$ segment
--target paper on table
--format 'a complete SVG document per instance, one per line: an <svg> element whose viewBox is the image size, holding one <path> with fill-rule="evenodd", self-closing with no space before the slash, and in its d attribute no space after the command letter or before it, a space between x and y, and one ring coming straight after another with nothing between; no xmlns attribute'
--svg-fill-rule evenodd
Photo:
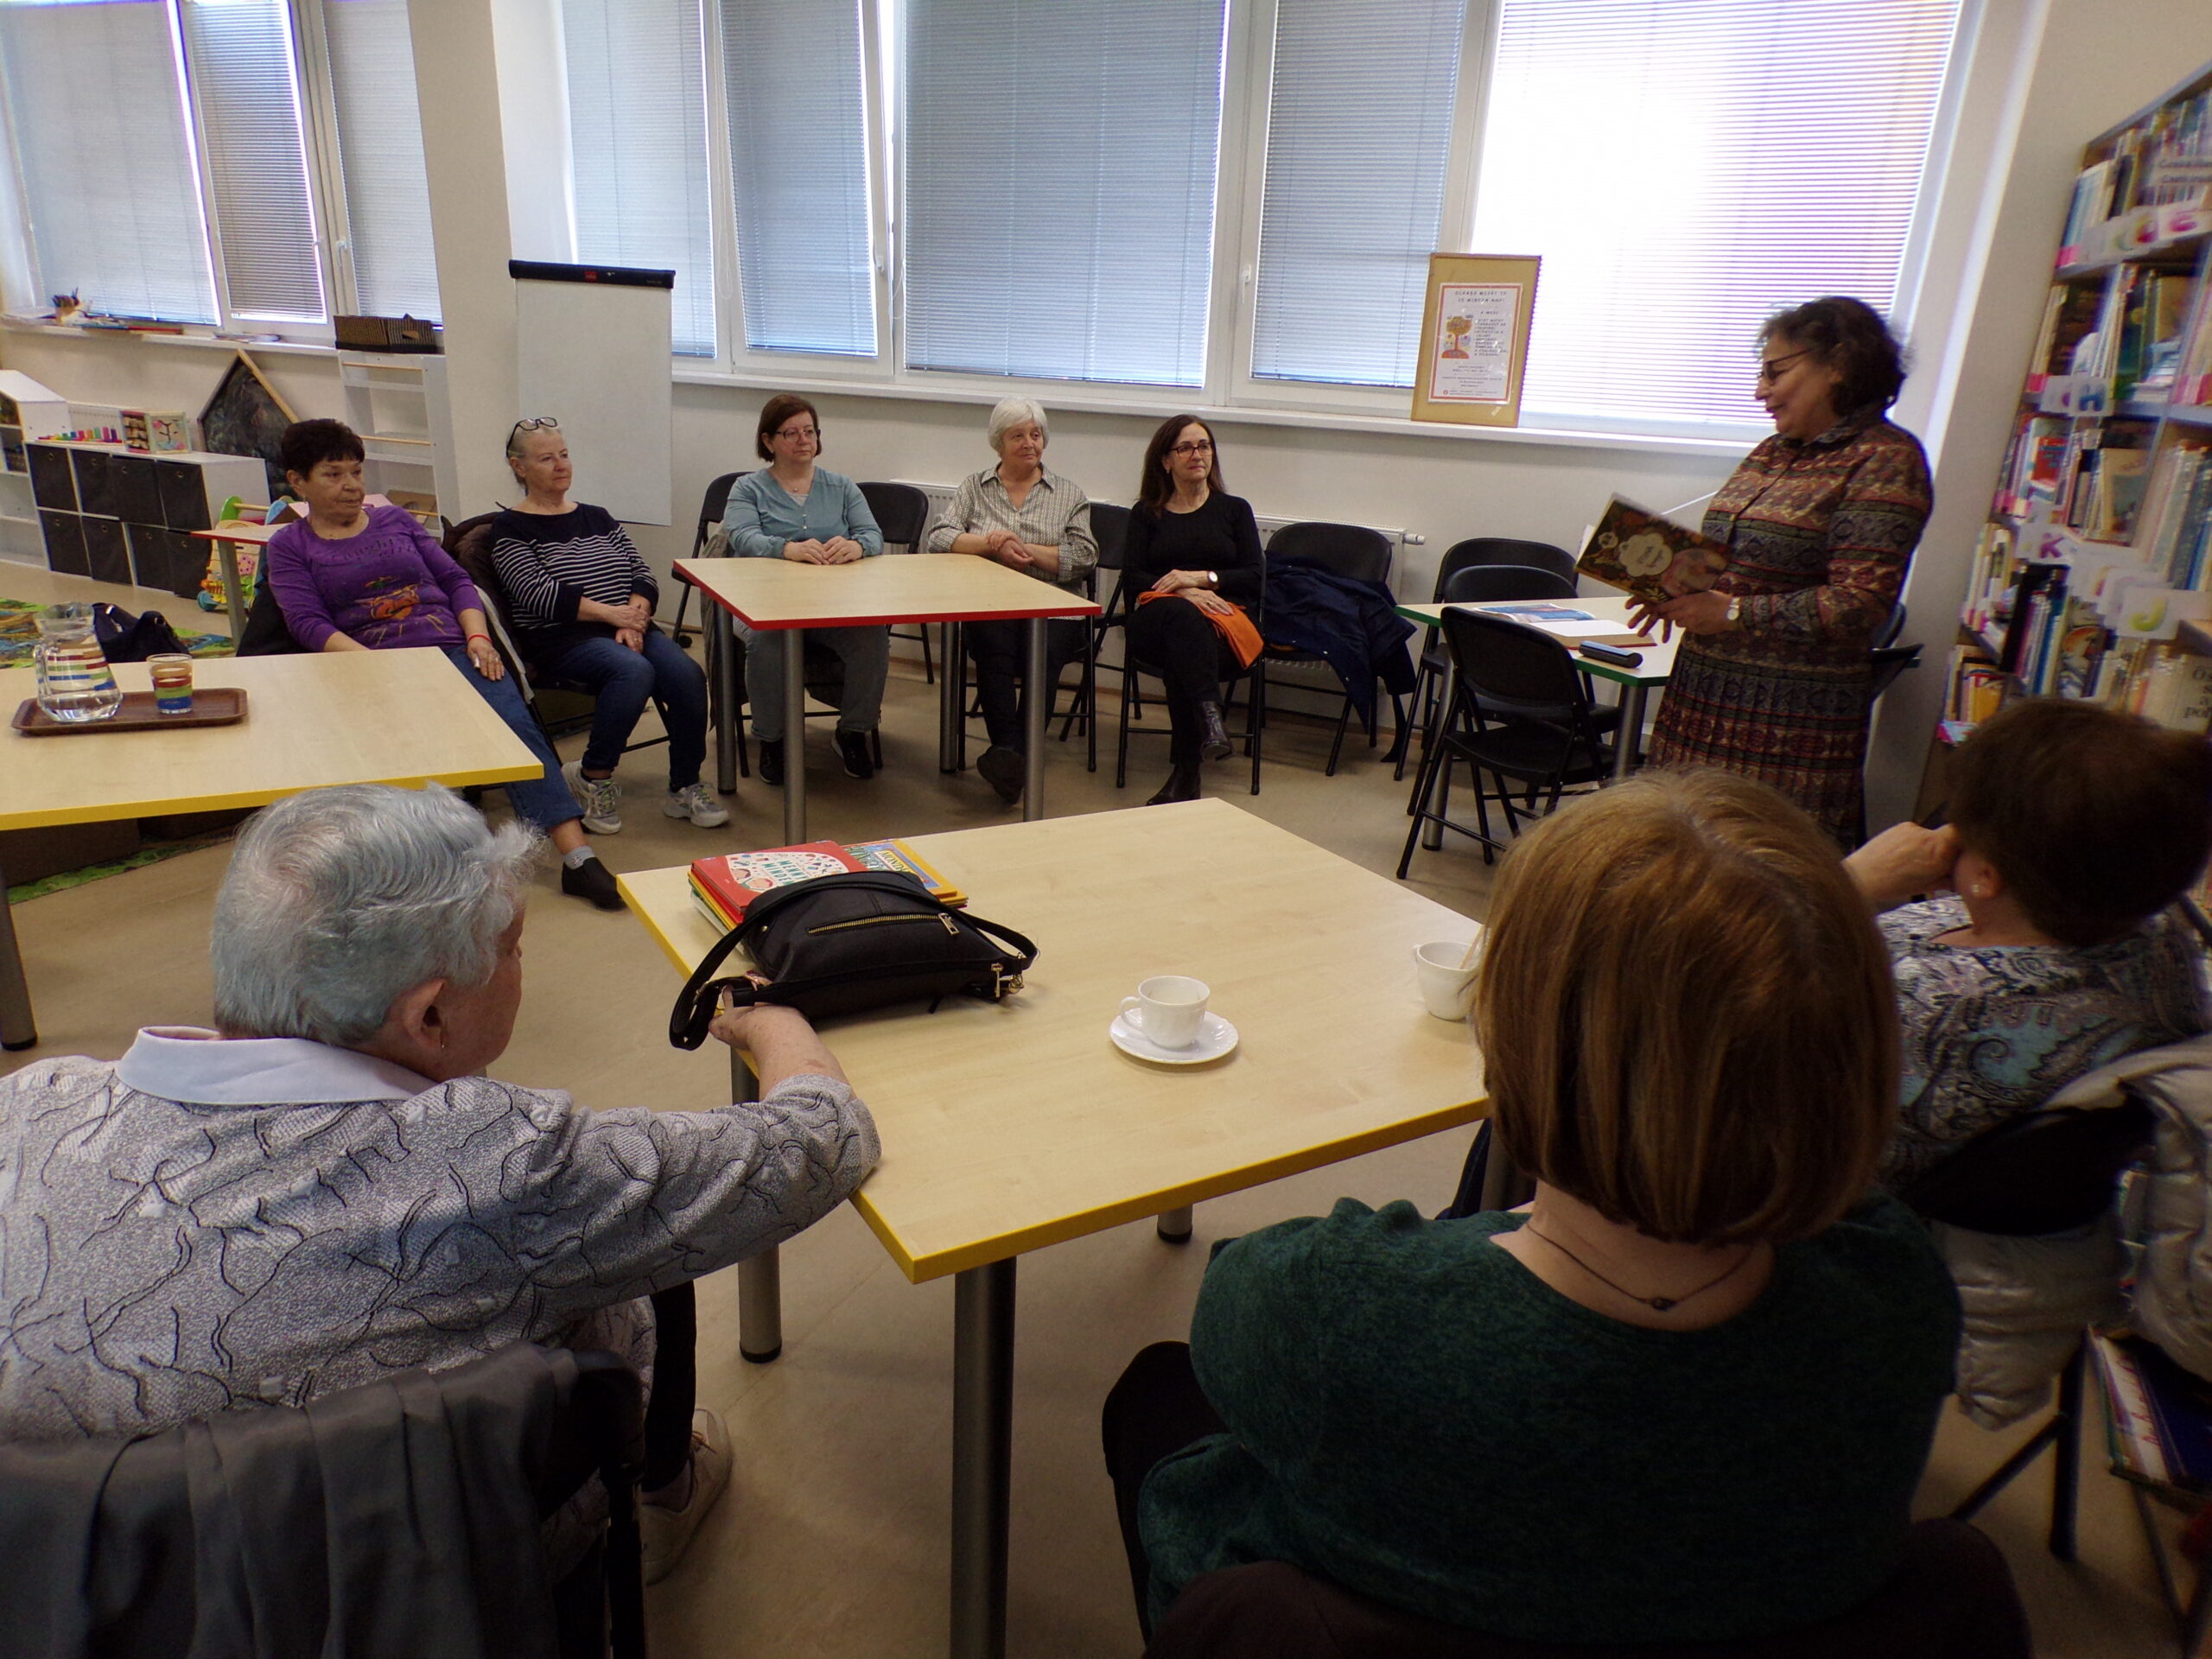
<svg viewBox="0 0 2212 1659"><path fill-rule="evenodd" d="M1549 617L1517 611L1503 612L1506 619L1550 634L1570 643L1591 642L1647 647L1656 643L1618 621L1599 618ZM1470 606L1462 607L1500 614L1485 606Z"/></svg>

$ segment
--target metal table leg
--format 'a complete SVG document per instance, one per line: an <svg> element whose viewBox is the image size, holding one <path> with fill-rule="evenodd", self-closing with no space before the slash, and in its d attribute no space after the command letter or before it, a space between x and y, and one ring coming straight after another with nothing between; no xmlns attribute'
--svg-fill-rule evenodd
<svg viewBox="0 0 2212 1659"><path fill-rule="evenodd" d="M784 828L786 844L796 845L806 840L804 721L805 716L804 649L805 631L798 627L784 631L785 776Z"/></svg>
<svg viewBox="0 0 2212 1659"><path fill-rule="evenodd" d="M1616 741L1616 753L1611 773L1613 780L1618 781L1630 777L1634 770L1634 760L1640 745L1647 688L1640 683L1624 684L1621 701L1622 715Z"/></svg>
<svg viewBox="0 0 2212 1659"><path fill-rule="evenodd" d="M773 1247L739 1263L740 1348L742 1357L753 1363L766 1363L779 1357L782 1343L779 1250ZM734 1047L730 1050L731 1101L750 1101L758 1097L757 1080L741 1054Z"/></svg>
<svg viewBox="0 0 2212 1659"><path fill-rule="evenodd" d="M708 617L709 654L713 659L717 789L721 794L734 793L737 786L736 755L741 707L737 679L734 627L729 613L710 599L702 598Z"/></svg>
<svg viewBox="0 0 2212 1659"><path fill-rule="evenodd" d="M962 663L964 648L960 623L950 621L944 624L943 654L947 669L939 683L939 772L953 773L963 769L964 757L961 752L961 696L966 676L954 671Z"/></svg>
<svg viewBox="0 0 2212 1659"><path fill-rule="evenodd" d="M1044 788L1045 750L1051 689L1046 681L1048 620L1039 616L1028 620L1025 735L1025 789L1022 816L1025 822L1045 818Z"/></svg>
<svg viewBox="0 0 2212 1659"><path fill-rule="evenodd" d="M5 900L5 872L0 872L0 1049L14 1052L29 1048L39 1041L32 1008L10 907Z"/></svg>
<svg viewBox="0 0 2212 1659"><path fill-rule="evenodd" d="M1174 1243L1187 1243L1192 1236L1194 1224L1193 1205L1185 1205L1160 1214L1156 1221L1156 1234L1162 1241Z"/></svg>
<svg viewBox="0 0 2212 1659"><path fill-rule="evenodd" d="M1016 1261L1011 1258L961 1273L956 1278L950 1652L953 1659L1003 1659L1005 1650L1014 1342L1015 1324Z"/></svg>

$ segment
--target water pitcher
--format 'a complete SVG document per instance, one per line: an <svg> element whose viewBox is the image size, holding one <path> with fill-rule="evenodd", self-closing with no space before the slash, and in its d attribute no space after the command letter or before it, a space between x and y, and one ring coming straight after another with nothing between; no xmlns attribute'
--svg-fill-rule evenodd
<svg viewBox="0 0 2212 1659"><path fill-rule="evenodd" d="M94 632L92 607L82 602L48 607L39 617L40 639L35 649L38 702L54 721L86 723L113 716L124 697Z"/></svg>

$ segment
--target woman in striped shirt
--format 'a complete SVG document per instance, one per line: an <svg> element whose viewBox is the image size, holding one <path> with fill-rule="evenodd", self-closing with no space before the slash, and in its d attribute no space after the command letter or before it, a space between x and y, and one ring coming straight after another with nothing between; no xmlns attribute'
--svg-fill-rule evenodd
<svg viewBox="0 0 2212 1659"><path fill-rule="evenodd" d="M709 828L726 824L729 813L700 777L706 750L707 689L701 668L652 621L658 585L623 529L603 508L569 501L573 471L566 441L553 419L541 417L517 423L507 443L508 461L526 495L493 523L493 553L522 650L533 669L547 677L588 685L597 699L584 755L563 766L562 774L583 810L583 825L594 834L614 834L621 829L614 770L648 700L658 705L668 738L669 784L664 815Z"/></svg>

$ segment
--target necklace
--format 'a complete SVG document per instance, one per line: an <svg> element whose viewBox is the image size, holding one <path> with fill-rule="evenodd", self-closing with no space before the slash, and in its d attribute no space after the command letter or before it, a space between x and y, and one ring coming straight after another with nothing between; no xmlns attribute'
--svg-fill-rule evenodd
<svg viewBox="0 0 2212 1659"><path fill-rule="evenodd" d="M1668 1312L1693 1298L1717 1287L1738 1271L1751 1258L1753 1251L1748 1249L1735 1262L1714 1278L1678 1297L1660 1296L1648 1297L1633 1293L1595 1268L1570 1249L1527 1223L1522 1230L1551 1247L1592 1277L1620 1294L1660 1313Z"/></svg>

